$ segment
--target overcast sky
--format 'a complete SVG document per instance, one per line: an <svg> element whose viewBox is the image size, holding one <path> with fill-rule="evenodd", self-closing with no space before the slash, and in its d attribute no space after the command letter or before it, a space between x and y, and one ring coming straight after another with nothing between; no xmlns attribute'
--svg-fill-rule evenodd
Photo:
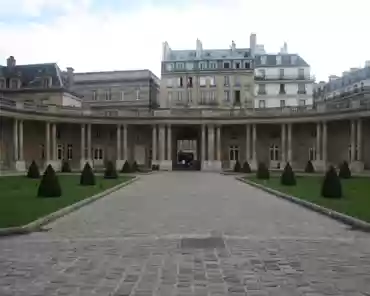
<svg viewBox="0 0 370 296"><path fill-rule="evenodd" d="M312 0L308 1L292 0L261 0L257 1L241 0L84 0L0 0L0 64L5 64L8 55L14 55L18 64L53 62L57 62L61 68L72 66L77 72L147 68L160 76L160 67L162 42L167 40L172 49L194 49L197 37L203 41L203 48L228 48L233 39L238 47L248 47L250 32L257 33L257 44L263 44L268 52L278 52L285 40L288 44L288 52L298 53L311 65L312 73L319 79L327 79L328 74L338 74L352 67L359 67L364 65L365 60L370 60L369 18L370 4L369 0L336 1L332 0Z"/></svg>

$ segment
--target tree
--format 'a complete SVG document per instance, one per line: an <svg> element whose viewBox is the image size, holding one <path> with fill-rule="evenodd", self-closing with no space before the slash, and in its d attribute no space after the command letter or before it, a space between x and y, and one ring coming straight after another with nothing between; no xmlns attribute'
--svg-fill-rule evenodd
<svg viewBox="0 0 370 296"><path fill-rule="evenodd" d="M95 185L95 176L89 163L87 161L80 176L80 185L86 186Z"/></svg>
<svg viewBox="0 0 370 296"><path fill-rule="evenodd" d="M326 173L322 184L321 191L321 196L327 198L341 198L342 196L342 188L340 178L339 178L335 169L333 166L330 166L328 171Z"/></svg>
<svg viewBox="0 0 370 296"><path fill-rule="evenodd" d="M237 160L234 166L234 172L241 172L241 165L239 161Z"/></svg>
<svg viewBox="0 0 370 296"><path fill-rule="evenodd" d="M43 175L42 179L38 188L38 197L60 197L62 194L62 192L59 181L52 166L49 164L46 169Z"/></svg>
<svg viewBox="0 0 370 296"><path fill-rule="evenodd" d="M347 179L351 178L351 171L349 167L349 165L347 161L345 161L340 165L339 176L339 177L343 179Z"/></svg>
<svg viewBox="0 0 370 296"><path fill-rule="evenodd" d="M309 160L306 165L305 170L306 173L314 173L315 171L315 170L311 161Z"/></svg>
<svg viewBox="0 0 370 296"><path fill-rule="evenodd" d="M108 161L106 165L104 176L105 179L117 179L118 177L117 172L112 162L113 161Z"/></svg>
<svg viewBox="0 0 370 296"><path fill-rule="evenodd" d="M70 173L71 171L70 165L68 161L63 161L62 168L61 167L61 172L66 173Z"/></svg>
<svg viewBox="0 0 370 296"><path fill-rule="evenodd" d="M265 163L261 162L258 165L257 174L257 178L260 179L268 179L270 178L270 174L268 169Z"/></svg>
<svg viewBox="0 0 370 296"><path fill-rule="evenodd" d="M136 161L134 161L131 167L131 171L134 172L138 172L139 170L138 165Z"/></svg>
<svg viewBox="0 0 370 296"><path fill-rule="evenodd" d="M35 161L33 160L28 170L27 174L27 178L35 179L39 179L40 178L40 174L39 169Z"/></svg>
<svg viewBox="0 0 370 296"><path fill-rule="evenodd" d="M121 173L127 173L131 172L131 168L127 160L126 160L121 170Z"/></svg>
<svg viewBox="0 0 370 296"><path fill-rule="evenodd" d="M251 173L251 169L249 164L246 160L243 165L242 170L244 173Z"/></svg>
<svg viewBox="0 0 370 296"><path fill-rule="evenodd" d="M290 164L288 162L285 167L281 176L281 184L287 186L292 186L296 185L296 180L295 175Z"/></svg>

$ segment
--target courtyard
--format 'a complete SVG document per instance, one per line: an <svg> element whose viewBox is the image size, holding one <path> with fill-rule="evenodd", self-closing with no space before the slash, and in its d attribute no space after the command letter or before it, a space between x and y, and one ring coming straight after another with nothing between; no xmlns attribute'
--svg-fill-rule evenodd
<svg viewBox="0 0 370 296"><path fill-rule="evenodd" d="M46 226L44 231L22 236L0 237L0 295L211 295L306 295L370 295L370 234L352 230L338 222L268 194L236 180L231 176L224 176L213 173L181 172L161 173L142 176L135 182Z"/></svg>

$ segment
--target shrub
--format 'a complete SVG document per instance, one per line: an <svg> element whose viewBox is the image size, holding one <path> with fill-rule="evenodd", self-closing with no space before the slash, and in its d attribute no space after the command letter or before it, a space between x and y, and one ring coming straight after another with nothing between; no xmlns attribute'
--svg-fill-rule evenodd
<svg viewBox="0 0 370 296"><path fill-rule="evenodd" d="M70 173L71 171L70 165L68 161L63 161L62 167L61 168L61 172L66 173Z"/></svg>
<svg viewBox="0 0 370 296"><path fill-rule="evenodd" d="M80 176L80 185L86 186L95 185L95 176L89 163L87 161Z"/></svg>
<svg viewBox="0 0 370 296"><path fill-rule="evenodd" d="M351 171L349 167L349 165L347 161L345 161L340 165L339 176L339 177L343 179L347 179L351 178Z"/></svg>
<svg viewBox="0 0 370 296"><path fill-rule="evenodd" d="M296 180L295 175L289 162L288 162L285 167L281 176L281 184L284 185L288 186L292 186L296 185Z"/></svg>
<svg viewBox="0 0 370 296"><path fill-rule="evenodd" d="M342 196L342 188L340 179L337 174L335 168L331 165L329 169L326 173L322 184L321 191L321 193L322 197L331 198L341 198Z"/></svg>
<svg viewBox="0 0 370 296"><path fill-rule="evenodd" d="M28 170L27 174L27 178L36 179L40 178L40 174L39 169L35 161L32 161L32 162Z"/></svg>
<svg viewBox="0 0 370 296"><path fill-rule="evenodd" d="M265 163L261 162L258 165L257 174L257 178L260 179L268 179L270 178L270 174L268 169Z"/></svg>
<svg viewBox="0 0 370 296"><path fill-rule="evenodd" d="M62 192L59 181L52 166L49 164L46 169L43 175L42 179L38 188L38 197L60 197L62 194Z"/></svg>
<svg viewBox="0 0 370 296"><path fill-rule="evenodd" d="M315 171L315 170L311 161L309 160L306 165L305 170L306 173L314 173Z"/></svg>
<svg viewBox="0 0 370 296"><path fill-rule="evenodd" d="M236 161L235 165L234 166L234 172L241 172L241 165L239 161Z"/></svg>
<svg viewBox="0 0 370 296"><path fill-rule="evenodd" d="M246 160L243 165L242 171L245 173L251 173L251 169L249 164Z"/></svg>
<svg viewBox="0 0 370 296"><path fill-rule="evenodd" d="M113 163L111 162L113 161L108 161L106 165L104 176L105 179L117 179L118 177L117 172Z"/></svg>
<svg viewBox="0 0 370 296"><path fill-rule="evenodd" d="M127 173L131 172L131 168L127 160L126 160L121 170L121 173Z"/></svg>
<svg viewBox="0 0 370 296"><path fill-rule="evenodd" d="M139 170L139 169L138 165L136 161L134 161L131 167L131 171L134 172L138 172Z"/></svg>
<svg viewBox="0 0 370 296"><path fill-rule="evenodd" d="M152 170L155 171L159 171L159 165L157 164L153 164L152 166Z"/></svg>

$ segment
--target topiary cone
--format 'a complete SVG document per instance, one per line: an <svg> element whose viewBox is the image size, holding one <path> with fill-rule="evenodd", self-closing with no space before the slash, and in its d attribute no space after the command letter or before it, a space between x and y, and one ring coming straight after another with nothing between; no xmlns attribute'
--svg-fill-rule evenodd
<svg viewBox="0 0 370 296"><path fill-rule="evenodd" d="M56 175L54 170L51 165L48 165L44 173L38 189L38 197L60 197L62 194L62 192L59 181Z"/></svg>
<svg viewBox="0 0 370 296"><path fill-rule="evenodd" d="M112 161L108 161L106 167L104 174L104 178L107 179L117 179L118 177L117 172Z"/></svg>
<svg viewBox="0 0 370 296"><path fill-rule="evenodd" d="M39 169L35 161L33 160L28 170L27 174L27 178L36 179L40 178L40 174Z"/></svg>
<svg viewBox="0 0 370 296"><path fill-rule="evenodd" d="M80 176L80 185L86 186L90 186L95 185L95 176L89 163L87 161Z"/></svg>
<svg viewBox="0 0 370 296"><path fill-rule="evenodd" d="M296 180L295 175L289 162L288 162L285 167L281 176L281 184L287 186L292 186L296 185Z"/></svg>
<svg viewBox="0 0 370 296"><path fill-rule="evenodd" d="M328 171L326 173L322 184L321 191L321 196L327 198L341 198L342 196L342 188L340 179L337 174L335 168L332 166L330 166Z"/></svg>

